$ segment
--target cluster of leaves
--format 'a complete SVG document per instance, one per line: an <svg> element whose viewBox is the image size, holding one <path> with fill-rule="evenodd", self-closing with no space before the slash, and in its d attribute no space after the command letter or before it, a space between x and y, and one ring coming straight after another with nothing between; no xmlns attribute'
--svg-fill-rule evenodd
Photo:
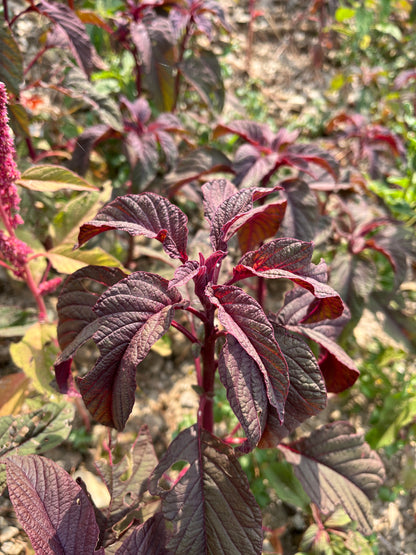
<svg viewBox="0 0 416 555"><path fill-rule="evenodd" d="M407 196L391 210L391 188L385 189L385 159L405 159L405 141L416 128L410 112L402 128L392 130L378 120L349 111L332 118L326 129L334 156L314 145L300 142L298 132L245 120L216 122L215 115L223 109L225 91L218 57L226 50L220 38L230 30L219 3L208 0L127 2L121 7L110 2L94 11L41 0L13 16L3 4L6 25L0 29L0 44L6 55L0 71L12 97L11 112L21 154L27 148L33 162L64 160L70 168L97 184L110 177L113 186L98 190L70 171L53 165L29 167L22 175L24 217L38 239L24 238L34 248L33 273L41 279L50 271L69 274L58 301L58 337L54 325L36 322L29 330L15 317L4 336L26 335L11 349L14 362L32 378L39 393L52 393L50 365L59 350L55 377L61 392L81 398L96 421L122 431L135 401L136 374L152 346L173 326L193 342L199 408L197 422L181 432L158 463L147 430L141 430L129 456L114 464L111 448L98 468L112 499L106 511L92 507L83 483L77 484L52 462L36 456L67 437L69 418L55 434L52 423L63 407L45 408L45 421L54 441L36 426L44 413L34 412L1 422L2 430L2 460L7 467L10 496L36 550L45 554L71 549L87 552L190 552L260 553L262 545L261 514L237 458L253 456L255 447L272 448L280 475L292 464L291 496L276 478L272 485L289 504L303 484L302 506L311 500L326 516L313 512L315 523L309 528L300 548L317 550L337 537L360 547L361 534L371 534L370 499L384 477L381 462L349 424L336 422L295 441L287 439L302 422L324 409L328 392L339 393L352 385L359 374L352 360L337 344L343 327L349 334L366 306L385 313L389 322L411 347L416 335L399 293L410 274L416 251L409 223L414 201L413 158L409 149L405 180L389 177ZM158 240L175 268L173 277L137 270L134 237ZM240 431L218 439L214 434L213 401L216 369ZM25 61L19 46L19 25L34 14L47 24L41 48ZM73 381L70 365L79 348L92 339L101 354L92 370ZM7 399L0 416L20 408L28 382L21 373L7 385ZM188 233L202 228L210 239L191 260ZM45 114L51 93L64 100L58 123ZM361 14L362 10L342 7L334 13L339 24ZM43 486L52 475L56 479L59 504L49 503L51 491ZM411 86L414 75L409 70L396 79L397 90ZM189 224L186 214L154 189L185 204L193 218ZM206 175L219 172L232 175L232 182L220 178L200 186ZM43 521L45 533L27 519L27 506ZM29 119L45 122L39 135L34 134ZM344 152L349 152L340 176L337 161ZM68 537L69 522L85 531ZM178 475L170 469L181 460L186 466ZM91 240L94 248L72 250ZM347 515L331 514L341 504ZM198 209L204 205L205 225ZM318 262L321 252L329 263ZM315 1L314 10L327 4ZM357 171L368 170L369 180Z"/></svg>
<svg viewBox="0 0 416 555"><path fill-rule="evenodd" d="M381 461L349 424L340 422L325 426L307 437L290 443L280 443L303 422L324 408L328 391L339 392L352 385L359 375L355 365L334 340L349 314L338 294L327 284L326 263L312 264L312 243L284 237L264 241L275 234L276 206L286 205L283 199L268 202L279 190L259 187L239 189L224 179L206 183L202 188L204 211L210 232L211 254L192 261L187 255L188 232L186 215L166 198L152 193L119 197L99 211L95 218L82 226L78 237L79 247L100 233L115 230L159 240L169 257L179 262L171 281L149 272L137 271L126 276L119 269L91 266L76 271L65 283L58 302L58 339L63 350L56 363L56 377L62 391L75 393L70 367L77 350L91 337L101 353L92 371L76 380L85 405L98 422L122 430L133 407L136 384L136 371L154 343L173 325L201 349L196 361L200 405L196 424L180 432L155 468L149 461L133 507L147 508L143 495L147 492L152 495L152 518L130 527L116 553L127 553L131 546L140 552L157 541L160 548L175 551L193 548L191 552L212 551L260 553L262 548L261 515L236 456L259 447L279 447L280 452L291 463L308 496L326 513L340 503L365 535L371 532L370 499L385 476ZM35 504L48 508L40 476L48 472L56 474L61 504L85 507L90 516L82 518L91 542L100 536L100 547L115 522L111 516L92 518L93 510L81 489L50 462L34 457L23 460L12 457L5 458L10 496L22 521L26 522L19 504L36 489ZM235 450L213 434L213 386L217 367L231 407L245 435ZM287 292L280 310L267 316L260 303L234 283L256 279L261 285L264 280L289 280L295 287ZM65 524L59 518L60 513L43 516L53 523L49 537L40 537L36 526L26 525L33 545L67 537ZM233 237L251 247L233 266L230 277L225 270ZM197 336L178 321L180 312L188 313L204 327L203 339ZM176 480L163 484L170 467L181 460L187 463ZM193 282L193 294L183 298L180 288ZM321 347L318 361L308 345L309 339ZM132 511L131 507L117 514L117 523ZM106 484L114 484L114 478L105 477ZM148 460L141 450L141 464ZM155 495L162 507L155 508Z"/></svg>

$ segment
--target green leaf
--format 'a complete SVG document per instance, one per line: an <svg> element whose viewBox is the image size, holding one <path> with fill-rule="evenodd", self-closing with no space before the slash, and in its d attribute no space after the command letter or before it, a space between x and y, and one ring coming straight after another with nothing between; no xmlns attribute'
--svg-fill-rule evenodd
<svg viewBox="0 0 416 555"><path fill-rule="evenodd" d="M81 70L77 68L72 68L68 73L65 80L65 85L71 90L70 97L84 101L82 102L90 105L99 118L101 122L107 125L117 131L123 131L122 117L118 105L110 96L99 91L96 86L89 81Z"/></svg>
<svg viewBox="0 0 416 555"><path fill-rule="evenodd" d="M55 215L49 227L49 234L53 241L55 247L63 243L71 243L76 244L80 225L93 218L101 207L110 200L112 189L110 183L106 183L102 191L98 192L93 191L82 193L64 205L63 209Z"/></svg>
<svg viewBox="0 0 416 555"><path fill-rule="evenodd" d="M356 13L356 10L349 8L344 8L342 7L337 9L335 13L335 17L336 21L340 22L340 23L345 21L354 17Z"/></svg>
<svg viewBox="0 0 416 555"><path fill-rule="evenodd" d="M59 166L49 165L44 165L40 166L34 166L25 171L16 183L30 190L45 192L56 192L64 189L68 189L76 191L97 191L98 189L68 169Z"/></svg>
<svg viewBox="0 0 416 555"><path fill-rule="evenodd" d="M102 516L105 520L106 535L104 541L104 545L113 539L116 524L118 529L123 528L121 521L125 519L129 513L137 509L147 490L147 480L158 462L153 446L151 437L147 426L142 426L133 444L121 460L114 464L103 460L97 461L96 467L109 492L111 499L108 508L102 511Z"/></svg>
<svg viewBox="0 0 416 555"><path fill-rule="evenodd" d="M4 82L8 90L14 95L18 96L20 84L23 82L23 58L18 46L13 37L8 25L6 23L0 26L0 50L1 54L0 59L0 81Z"/></svg>
<svg viewBox="0 0 416 555"><path fill-rule="evenodd" d="M59 352L57 345L57 337L56 326L54 325L37 322L28 329L22 340L17 343L13 343L10 347L10 354L14 364L23 370L27 376L31 378L34 387L41 393L52 393L56 394L56 390L50 385L54 377L52 370L53 364Z"/></svg>
<svg viewBox="0 0 416 555"><path fill-rule="evenodd" d="M57 446L67 439L70 433L72 421L74 417L74 406L68 402L52 403L43 404L40 409L16 416L4 416L0 418L0 457L10 454L16 455L41 454ZM0 464L0 493L3 489L6 481L6 472L3 464Z"/></svg>
<svg viewBox="0 0 416 555"><path fill-rule="evenodd" d="M10 103L8 107L9 111L10 121L12 127L16 135L25 136L27 137L30 136L29 123L29 119L28 114L25 108L21 104L17 103Z"/></svg>
<svg viewBox="0 0 416 555"><path fill-rule="evenodd" d="M101 247L97 247L87 250L74 250L74 244L61 244L46 252L45 255L51 263L55 270L60 273L71 274L77 270L89 265L117 267L128 273L118 259L109 254Z"/></svg>

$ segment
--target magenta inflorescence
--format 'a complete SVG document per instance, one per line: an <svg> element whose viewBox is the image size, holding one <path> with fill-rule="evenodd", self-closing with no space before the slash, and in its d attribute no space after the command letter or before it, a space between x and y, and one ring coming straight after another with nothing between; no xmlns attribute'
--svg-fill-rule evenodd
<svg viewBox="0 0 416 555"><path fill-rule="evenodd" d="M25 265L27 261L27 257L31 250L26 244L15 237L13 231L18 225L24 223L19 213L19 208L20 198L15 183L20 177L20 173L17 168L15 160L15 150L10 128L7 107L8 100L6 88L4 83L0 82L0 212L6 232L0 230L0 257L11 265L14 273L20 278L23 274Z"/></svg>

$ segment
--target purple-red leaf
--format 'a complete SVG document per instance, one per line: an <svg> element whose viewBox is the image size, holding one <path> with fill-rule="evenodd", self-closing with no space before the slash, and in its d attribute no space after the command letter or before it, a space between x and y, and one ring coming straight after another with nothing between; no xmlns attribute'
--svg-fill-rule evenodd
<svg viewBox="0 0 416 555"><path fill-rule="evenodd" d="M123 543L121 547L117 550L115 555L169 555L169 552L165 546L167 542L167 535L165 521L161 513L156 513L144 523L135 528L133 531Z"/></svg>
<svg viewBox="0 0 416 555"><path fill-rule="evenodd" d="M327 394L324 380L315 357L305 341L301 338L290 333L281 326L274 324L275 337L288 365L290 385L285 407L285 418L282 426L273 410L268 410L268 419L259 447L276 447L283 437L288 435L307 419L319 413L326 406Z"/></svg>
<svg viewBox="0 0 416 555"><path fill-rule="evenodd" d="M58 325L57 332L59 345L63 351L55 362L55 374L59 389L63 393L74 393L73 381L70 372L72 358L76 352L84 343L90 339L98 328L99 322L93 308L99 297L108 287L115 284L126 276L122 271L116 268L110 268L99 266L88 266L77 271L66 279L59 296L57 305L58 319Z"/></svg>
<svg viewBox="0 0 416 555"><path fill-rule="evenodd" d="M211 243L214 249L226 250L228 240L237 232L244 227L248 235L247 242L250 242L250 228L254 238L257 234L260 238L263 233L271 232L277 227L278 228L280 221L273 221L273 216L281 215L282 210L281 203L275 203L271 209L271 213L268 213L266 207L253 208L253 202L262 198L275 192L276 188L272 189L268 188L248 188L237 192L226 198L216 206L215 213L211 208L210 213L210 220L211 228L210 235ZM211 197L210 191L211 186L215 192L219 187L215 181L210 183L205 183L203 192L206 199ZM225 191L230 191L229 186Z"/></svg>
<svg viewBox="0 0 416 555"><path fill-rule="evenodd" d="M99 530L95 518L94 510L85 492L62 468L52 461L37 455L29 455L24 457L12 456L2 460L6 463L9 495L20 523L29 537L35 552L44 555L63 555L73 553L99 553L104 555L104 550L94 551L98 540Z"/></svg>
<svg viewBox="0 0 416 555"><path fill-rule="evenodd" d="M221 68L216 55L208 49L193 53L193 56L183 61L178 68L183 77L188 83L198 94L207 107L213 111L217 112L221 112L224 106L225 92L224 85L221 74Z"/></svg>
<svg viewBox="0 0 416 555"><path fill-rule="evenodd" d="M359 376L359 372L354 362L336 342L336 339L350 318L347 308L341 316L333 320L309 321L308 316L315 301L312 294L300 288L296 288L286 294L284 305L277 315L277 322L289 330L298 333L315 342L323 348L322 355L319 360L319 366L325 379L326 387L329 392L340 392L352 386Z"/></svg>
<svg viewBox="0 0 416 555"><path fill-rule="evenodd" d="M174 273L174 277L170 281L169 285L169 289L176 286L181 286L185 285L188 281L197 275L200 270L200 262L192 260L188 260L182 265L177 268Z"/></svg>
<svg viewBox="0 0 416 555"><path fill-rule="evenodd" d="M273 237L277 232L284 217L287 204L285 200L260 206L252 210L247 214L242 215L235 221L233 226L228 229L227 236L233 228L238 225L238 239L241 252L245 253L257 247L262 244L264 240Z"/></svg>
<svg viewBox="0 0 416 555"><path fill-rule="evenodd" d="M287 446L282 444L279 448L285 457L294 467L295 474L302 484L310 498L325 513L332 511L336 506L341 505L353 521L357 521L359 530L367 536L373 532L370 498L374 497L377 489L383 483L385 476L383 465L377 454L370 449L369 445L365 442L362 434L357 434L352 426L346 422L337 422L325 426L315 431L307 438L303 438Z"/></svg>
<svg viewBox="0 0 416 555"><path fill-rule="evenodd" d="M247 354L257 365L262 373L269 402L277 411L279 419L283 423L284 415L284 406L289 386L288 372L286 362L275 339L273 329L261 307L253 298L238 287L223 285L214 285L206 290L211 301L218 309L218 318L228 333L234 337Z"/></svg>
<svg viewBox="0 0 416 555"><path fill-rule="evenodd" d="M238 192L238 189L228 179L215 179L204 184L201 188L203 196L203 201L205 217L211 223L219 206L227 199Z"/></svg>
<svg viewBox="0 0 416 555"><path fill-rule="evenodd" d="M164 197L151 193L145 193L137 195L127 195L119 197L99 211L96 218L81 227L78 239L79 246L98 234L111 229L115 229L128 232L132 236L144 235L146 237L159 240L163 245L164 250L173 258L178 258L185 262L187 258L186 250L187 240L187 217L181 210Z"/></svg>
<svg viewBox="0 0 416 555"><path fill-rule="evenodd" d="M287 206L284 219L282 225L282 234L287 237L291 237L305 241L310 241L314 239L319 217L317 197L311 191L309 185L304 181L297 179L291 179L280 183L284 190L287 202ZM334 185L331 181L330 185L333 189Z"/></svg>
<svg viewBox="0 0 416 555"><path fill-rule="evenodd" d="M62 3L51 3L44 0L40 0L36 5L37 11L47 17L57 25L64 32L68 39L68 42L80 68L82 68L87 76L89 76L93 67L92 56L92 49L90 41L84 25L73 11L66 5Z"/></svg>
<svg viewBox="0 0 416 555"><path fill-rule="evenodd" d="M313 319L317 321L324 318L336 318L342 314L344 307L342 300L336 291L326 284L326 265L322 261L318 266L311 262L313 247L312 243L305 242L289 238L281 238L270 241L257 250L249 252L242 257L237 265L233 270L233 277L231 283L256 275L257 276L272 279L286 278L308 290L318 299L314 308ZM308 317L312 319L312 313Z"/></svg>
<svg viewBox="0 0 416 555"><path fill-rule="evenodd" d="M100 350L100 356L92 370L83 378L78 378L77 383L86 406L96 420L102 424L122 430L134 404L136 384L136 367L145 357L154 343L164 335L170 326L175 308L183 306L182 297L176 288L169 289L169 282L159 276L144 272L135 272L108 289L100 298L93 309L100 319L100 325L93 338Z"/></svg>
<svg viewBox="0 0 416 555"><path fill-rule="evenodd" d="M238 449L243 452L249 452L258 444L263 432L267 417L267 409L268 403L266 390L263 377L258 365L232 335L228 335L220 355L218 367L220 379L226 390L227 398L234 413L238 419L246 435L247 441ZM272 406L270 410L275 411Z"/></svg>
<svg viewBox="0 0 416 555"><path fill-rule="evenodd" d="M260 554L262 550L262 537L261 514L244 473L240 466L232 448L225 444L205 430L199 430L196 425L183 431L171 444L150 479L149 490L153 495L162 496L162 509L164 517L173 523L173 535L167 546L173 553L226 553L231 555L248 554ZM164 489L157 483L175 462L187 461L190 466L169 491Z"/></svg>

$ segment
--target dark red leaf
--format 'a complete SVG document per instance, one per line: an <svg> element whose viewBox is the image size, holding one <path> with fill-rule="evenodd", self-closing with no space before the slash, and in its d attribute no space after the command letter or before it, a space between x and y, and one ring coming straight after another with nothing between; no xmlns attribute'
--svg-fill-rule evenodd
<svg viewBox="0 0 416 555"><path fill-rule="evenodd" d="M307 173L310 173L308 169L309 165L316 165L323 168L325 170L336 180L338 179L339 173L338 165L335 159L326 151L312 144L296 144L288 146L288 147L284 154L285 159L288 165L294 166Z"/></svg>
<svg viewBox="0 0 416 555"><path fill-rule="evenodd" d="M204 200L203 202L204 206L204 210L205 218L211 223L219 206L227 199L238 192L238 190L228 179L216 179L204 184L201 188Z"/></svg>
<svg viewBox="0 0 416 555"><path fill-rule="evenodd" d="M262 373L269 402L277 411L279 419L283 423L284 415L284 406L289 386L287 364L274 337L273 329L259 304L253 298L238 287L223 285L214 285L206 290L211 301L218 309L218 318L228 333L234 337L247 354L257 365Z"/></svg>
<svg viewBox="0 0 416 555"><path fill-rule="evenodd" d="M161 513L156 513L144 523L135 528L133 531L123 543L121 547L116 551L115 555L169 555L169 551L165 547L168 538L166 530L165 520Z"/></svg>
<svg viewBox="0 0 416 555"><path fill-rule="evenodd" d="M277 315L277 321L289 330L298 333L315 342L323 348L322 356L319 360L319 366L325 379L326 387L329 392L340 392L352 386L359 376L359 372L354 362L336 342L336 339L349 319L349 312L346 308L343 314L335 319L309 322L308 318L314 299L311 293L299 288L296 288L286 294L284 305Z"/></svg>
<svg viewBox="0 0 416 555"><path fill-rule="evenodd" d="M367 536L373 532L370 498L374 497L377 489L383 483L385 476L383 465L377 454L370 449L369 445L365 442L362 434L357 434L352 426L346 422L335 422L312 432L308 438L303 438L287 446L282 444L279 448L285 457L294 467L295 474L302 484L306 492L312 500L325 514L330 512L340 503L352 520L357 521L358 529Z"/></svg>
<svg viewBox="0 0 416 555"><path fill-rule="evenodd" d="M181 286L185 285L188 281L196 276L200 270L200 262L189 260L175 270L174 277L170 281L169 285L169 289L175 286Z"/></svg>
<svg viewBox="0 0 416 555"><path fill-rule="evenodd" d="M83 378L78 378L77 382L84 401L88 409L97 421L105 425L122 430L134 404L136 384L136 367L145 357L154 343L165 334L171 323L175 309L183 305L181 296L176 288L169 289L169 282L159 276L144 272L135 272L108 289L99 299L94 309L100 321L100 326L93 338L100 350L100 356L92 370Z"/></svg>
<svg viewBox="0 0 416 555"><path fill-rule="evenodd" d="M171 444L150 479L149 490L152 494L162 496L162 510L165 518L173 523L173 535L167 546L173 553L195 553L260 554L262 550L262 537L261 514L250 488L245 474L241 468L233 449L206 431L198 429L196 425L181 432ZM174 463L179 461L187 461L190 466L171 489L167 490L159 486L159 481Z"/></svg>
<svg viewBox="0 0 416 555"><path fill-rule="evenodd" d="M12 456L2 460L6 463L9 495L20 523L27 534L36 553L44 555L63 555L71 553L98 553L104 555L104 550L94 551L98 540L99 530L95 518L94 510L85 492L63 469L51 460L37 455Z"/></svg>
<svg viewBox="0 0 416 555"><path fill-rule="evenodd" d="M287 206L284 219L282 225L282 232L284 236L291 237L305 241L311 241L314 239L319 217L317 197L311 191L309 185L305 182L299 179L291 179L280 183L284 190L284 194L287 200ZM331 181L331 191L335 187Z"/></svg>
<svg viewBox="0 0 416 555"><path fill-rule="evenodd" d="M247 437L247 441L239 447L239 452L249 452L258 444L263 432L267 417L267 409L268 403L266 390L263 377L258 365L232 335L228 335L224 346L221 352L218 366L220 379L227 391L227 398L234 413L238 419ZM271 411L275 410L270 404Z"/></svg>
<svg viewBox="0 0 416 555"><path fill-rule="evenodd" d="M230 284L254 275L270 279L286 278L308 290L318 299L314 307L314 312L309 315L309 320L313 317L316 321L326 318L336 318L342 314L344 307L342 300L336 291L326 284L326 266L323 261L318 265L311 263L313 244L289 238L282 238L273 240L261 246L258 250L249 252L242 257L237 265L233 270L233 277Z"/></svg>
<svg viewBox="0 0 416 555"><path fill-rule="evenodd" d="M87 76L89 76L93 67L92 58L92 48L89 37L87 33L84 25L73 11L66 5L62 3L51 3L44 0L40 0L36 5L37 11L47 17L62 29L68 38L69 44L80 68L82 68Z"/></svg>
<svg viewBox="0 0 416 555"><path fill-rule="evenodd" d="M288 365L290 386L285 406L285 418L282 425L273 410L268 410L268 417L265 429L258 447L266 448L271 447L276 447L281 440L292 432L303 422L323 410L326 406L327 394L324 380L315 357L305 341L301 338L288 332L284 327L274 324L275 337Z"/></svg>
<svg viewBox="0 0 416 555"><path fill-rule="evenodd" d="M70 370L72 359L78 349L93 336L99 326L99 322L93 308L99 297L108 287L116 283L126 276L122 271L116 268L110 268L99 266L88 266L77 271L66 279L59 296L57 305L58 319L57 335L59 344L63 351L55 361L55 373L59 390L63 393L76 394Z"/></svg>
<svg viewBox="0 0 416 555"><path fill-rule="evenodd" d="M187 258L186 250L187 240L187 217L181 210L164 197L151 193L145 193L137 195L127 195L119 197L99 211L96 218L82 226L78 238L79 247L96 235L111 229L115 229L128 232L132 236L142 235L149 238L153 238L162 242L164 250L173 258L178 258L185 262Z"/></svg>
<svg viewBox="0 0 416 555"><path fill-rule="evenodd" d="M244 253L254 249L263 243L264 240L273 237L277 232L285 215L287 203L284 200L257 207L248 213L240 216L227 231L226 237L228 237L229 233L233 231L238 224L238 239L241 252Z"/></svg>

